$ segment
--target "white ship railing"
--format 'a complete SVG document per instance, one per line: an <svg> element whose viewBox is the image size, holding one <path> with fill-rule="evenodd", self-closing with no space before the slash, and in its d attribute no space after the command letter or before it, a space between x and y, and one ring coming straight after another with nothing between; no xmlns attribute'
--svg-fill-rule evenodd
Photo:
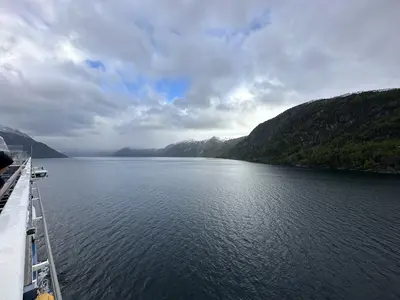
<svg viewBox="0 0 400 300"><path fill-rule="evenodd" d="M8 191L15 184L14 188L0 214L0 300L22 300L24 291L25 281L28 278L28 284L33 283L29 279L33 270L38 270L47 265L50 273L51 281L51 290L56 300L62 300L61 292L53 259L43 205L41 200L39 188L34 175L32 179L32 168L31 159L29 157L7 181L0 191L0 200ZM26 261L26 249L30 249L31 246L26 242L31 240L27 238L27 231L32 225L32 201L36 201L40 208L41 214L40 218L43 223L43 229L47 257L47 261L39 263L33 266L28 263L32 259L30 256ZM33 195L36 190L36 197Z"/></svg>
<svg viewBox="0 0 400 300"><path fill-rule="evenodd" d="M43 205L41 199L40 192L39 188L37 184L35 184L37 194L37 198L36 198L39 204L40 208L43 225L45 242L47 255L47 260L48 260L51 279L52 285L52 289L56 300L62 300L62 297L55 266L50 243L45 215Z"/></svg>
<svg viewBox="0 0 400 300"><path fill-rule="evenodd" d="M25 258L26 237L26 228L28 217L28 209L30 197L31 163L31 159L28 159L24 167L18 171L21 175L0 215L0 300L21 300L23 296Z"/></svg>

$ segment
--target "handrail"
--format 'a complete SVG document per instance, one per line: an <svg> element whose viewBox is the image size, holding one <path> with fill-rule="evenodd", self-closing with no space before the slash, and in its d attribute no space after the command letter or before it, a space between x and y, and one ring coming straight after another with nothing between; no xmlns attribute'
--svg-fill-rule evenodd
<svg viewBox="0 0 400 300"><path fill-rule="evenodd" d="M0 198L1 200L6 193L12 184L17 180L18 176L22 171L25 167L27 161L25 161L4 184L2 188L0 190Z"/></svg>
<svg viewBox="0 0 400 300"><path fill-rule="evenodd" d="M40 195L40 191L38 186L36 182L36 188L38 197L38 201L40 205L42 219L43 223L44 235L47 253L47 257L49 264L50 274L51 276L52 286L55 297L56 300L62 300L62 297L56 271L54 261L52 254L49 236L48 235L47 225L44 211L43 206Z"/></svg>

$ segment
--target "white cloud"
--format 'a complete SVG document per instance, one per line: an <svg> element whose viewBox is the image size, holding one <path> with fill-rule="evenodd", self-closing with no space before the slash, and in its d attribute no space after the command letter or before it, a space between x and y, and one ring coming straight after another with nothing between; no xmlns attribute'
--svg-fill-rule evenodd
<svg viewBox="0 0 400 300"><path fill-rule="evenodd" d="M2 124L16 127L59 148L118 148L126 145L141 147L159 146L185 138L205 138L213 135L236 136L247 133L259 123L294 105L319 97L327 97L352 91L399 86L400 81L400 42L397 36L400 20L397 15L400 8L398 0L379 1L367 0L343 1L263 1L259 0L239 1L230 0L216 1L160 0L138 1L63 0L17 1L3 0L0 12L0 116ZM188 89L171 102L152 82L161 79L183 79L189 82ZM95 69L88 66L86 59L103 62L105 69Z"/></svg>

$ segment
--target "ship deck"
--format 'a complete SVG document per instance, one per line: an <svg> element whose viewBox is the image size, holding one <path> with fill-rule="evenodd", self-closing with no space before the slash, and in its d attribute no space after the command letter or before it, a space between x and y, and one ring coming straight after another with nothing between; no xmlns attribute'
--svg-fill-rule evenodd
<svg viewBox="0 0 400 300"><path fill-rule="evenodd" d="M0 268L3 272L0 272L0 299L19 300L23 297L23 288L25 279L26 263L25 259L27 228L27 219L29 210L30 196L31 166L31 159L28 159L22 166L11 166L2 177L4 183L0 191L0 201L1 205L0 218ZM3 293L7 290L7 294Z"/></svg>
<svg viewBox="0 0 400 300"><path fill-rule="evenodd" d="M1 213L12 193L17 182L21 175L21 173L19 172L21 165L12 165L1 175L0 180L0 213ZM25 258L24 282L25 285L30 284L31 279L30 276L30 269L31 267L30 262L32 259L32 247L29 247L30 241L30 237L26 236Z"/></svg>

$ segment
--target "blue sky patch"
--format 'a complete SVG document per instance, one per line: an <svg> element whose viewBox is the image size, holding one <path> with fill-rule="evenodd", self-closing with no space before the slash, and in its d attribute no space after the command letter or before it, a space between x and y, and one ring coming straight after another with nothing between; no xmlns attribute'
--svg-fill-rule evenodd
<svg viewBox="0 0 400 300"><path fill-rule="evenodd" d="M90 68L96 69L100 70L104 72L106 69L104 64L99 60L94 60L86 59L85 62Z"/></svg>
<svg viewBox="0 0 400 300"><path fill-rule="evenodd" d="M104 84L103 86L104 90L112 92L123 93L134 95L140 98L146 97L147 90L143 87L149 86L156 92L163 95L168 103L172 102L176 98L183 98L186 92L190 85L189 80L185 79L172 79L166 78L155 80L149 80L142 76L138 76L134 81L130 81L124 80L121 75L121 81L117 83L113 84Z"/></svg>
<svg viewBox="0 0 400 300"><path fill-rule="evenodd" d="M248 24L247 28L247 32L249 33L251 32L260 30L264 28L268 25L271 24L270 19L270 12L269 10L265 10L264 12L255 18Z"/></svg>
<svg viewBox="0 0 400 300"><path fill-rule="evenodd" d="M183 98L186 92L189 87L189 80L183 79L160 79L155 82L154 87L155 91L166 96L166 100L169 104L173 99L178 98Z"/></svg>
<svg viewBox="0 0 400 300"><path fill-rule="evenodd" d="M224 28L220 27L212 28L206 30L206 34L217 37L222 38L228 43L234 39L239 37L241 44L247 36L254 32L261 30L270 24L270 10L265 10L260 14L252 19L249 23L242 27L238 28Z"/></svg>

